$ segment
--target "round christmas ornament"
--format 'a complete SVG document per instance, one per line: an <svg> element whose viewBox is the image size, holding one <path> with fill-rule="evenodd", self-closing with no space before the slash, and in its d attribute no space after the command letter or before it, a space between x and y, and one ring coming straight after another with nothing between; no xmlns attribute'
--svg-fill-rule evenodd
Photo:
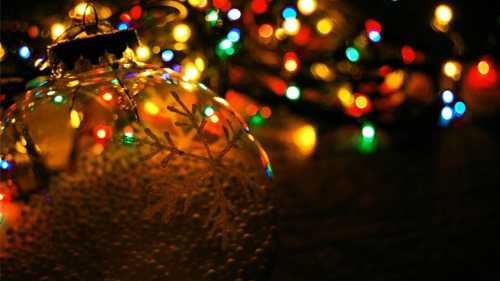
<svg viewBox="0 0 500 281"><path fill-rule="evenodd" d="M199 83L193 82L171 70L135 61L133 49L141 47L134 30L113 31L108 23L99 20L97 9L87 4L75 18L75 22L47 52L53 74L49 77L35 80L32 87L14 104L4 112L0 122L1 213L0 228L0 259L3 280L266 280L274 248L275 228L270 186L272 171L268 156L242 119L229 106L227 102Z"/></svg>

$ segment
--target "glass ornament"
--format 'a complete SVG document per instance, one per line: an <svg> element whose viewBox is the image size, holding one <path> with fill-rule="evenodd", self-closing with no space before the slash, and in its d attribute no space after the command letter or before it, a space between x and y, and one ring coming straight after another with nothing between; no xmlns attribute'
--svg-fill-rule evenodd
<svg viewBox="0 0 500 281"><path fill-rule="evenodd" d="M190 80L169 69L137 62L132 49L140 45L133 30L112 31L96 18L74 28L48 49L49 61L53 74L49 77L40 77L30 83L31 88L2 114L0 125L0 185L2 218L0 228L0 260L3 280L267 280L275 244L275 220L270 185L272 170L267 154L243 121L227 102L201 84Z"/></svg>

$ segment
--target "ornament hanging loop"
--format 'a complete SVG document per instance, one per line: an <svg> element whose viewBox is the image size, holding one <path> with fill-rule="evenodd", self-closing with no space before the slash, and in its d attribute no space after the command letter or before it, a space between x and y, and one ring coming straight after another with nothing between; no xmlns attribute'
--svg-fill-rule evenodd
<svg viewBox="0 0 500 281"><path fill-rule="evenodd" d="M82 23L85 31L89 34L94 34L98 32L99 18L98 12L95 5L92 1L91 1L84 3L80 5L85 5L83 9L82 19ZM88 21L88 16L93 14L94 18L94 21ZM90 9L90 14L88 13L89 11Z"/></svg>

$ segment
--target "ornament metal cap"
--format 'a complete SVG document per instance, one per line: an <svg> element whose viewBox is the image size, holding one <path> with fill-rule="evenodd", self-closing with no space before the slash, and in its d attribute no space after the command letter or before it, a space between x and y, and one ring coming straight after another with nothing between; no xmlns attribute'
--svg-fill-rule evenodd
<svg viewBox="0 0 500 281"><path fill-rule="evenodd" d="M93 35L87 37L69 40L54 44L48 47L48 55L50 64L53 66L64 64L65 68L72 69L77 61L81 58L88 60L96 65L102 57L107 53L112 54L118 59L122 57L124 52L127 48L131 48L135 49L139 44L139 40L135 30L124 30L105 33L100 33Z"/></svg>

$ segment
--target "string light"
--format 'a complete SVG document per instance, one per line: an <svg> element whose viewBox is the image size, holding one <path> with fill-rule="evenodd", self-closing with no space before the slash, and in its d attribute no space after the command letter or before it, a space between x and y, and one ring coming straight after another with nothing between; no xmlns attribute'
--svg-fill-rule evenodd
<svg viewBox="0 0 500 281"><path fill-rule="evenodd" d="M321 18L316 24L316 28L319 33L323 35L326 35L330 33L333 29L333 20L330 18Z"/></svg>
<svg viewBox="0 0 500 281"><path fill-rule="evenodd" d="M72 128L79 128L79 127L81 123L81 119L79 113L75 110L71 110L70 115L70 124Z"/></svg>
<svg viewBox="0 0 500 281"><path fill-rule="evenodd" d="M65 27L63 24L59 23L56 23L51 26L51 37L54 41L55 40L59 37L64 33L66 28Z"/></svg>
<svg viewBox="0 0 500 281"><path fill-rule="evenodd" d="M129 26L128 25L127 23L123 22L121 22L118 26L118 30L127 30Z"/></svg>
<svg viewBox="0 0 500 281"><path fill-rule="evenodd" d="M300 28L301 25L299 20L295 18L288 18L290 19L286 19L283 23L283 27L285 31L288 35L295 35L299 32Z"/></svg>
<svg viewBox="0 0 500 281"><path fill-rule="evenodd" d="M206 117L210 117L215 114L215 108L212 106L206 106L203 111L203 113L205 116Z"/></svg>
<svg viewBox="0 0 500 281"><path fill-rule="evenodd" d="M361 131L362 137L368 139L372 139L374 138L376 133L375 129L372 124L366 123L368 124L364 124Z"/></svg>
<svg viewBox="0 0 500 281"><path fill-rule="evenodd" d="M213 26L218 21L219 17L217 10L214 10L212 9L208 11L205 17L205 20L211 24Z"/></svg>
<svg viewBox="0 0 500 281"><path fill-rule="evenodd" d="M235 8L231 9L230 9L227 14L228 19L232 21L236 21L236 20L240 19L241 15L241 11Z"/></svg>
<svg viewBox="0 0 500 281"><path fill-rule="evenodd" d="M106 102L111 102L113 99L113 95L111 94L112 93L106 92L102 94L102 99Z"/></svg>
<svg viewBox="0 0 500 281"><path fill-rule="evenodd" d="M174 57L174 52L171 50L167 49L162 52L161 57L164 62L168 62L172 61L172 60Z"/></svg>
<svg viewBox="0 0 500 281"><path fill-rule="evenodd" d="M331 81L333 78L333 74L329 67L326 64L322 63L313 63L311 67L311 72L315 78L317 78L321 79L325 81Z"/></svg>
<svg viewBox="0 0 500 281"><path fill-rule="evenodd" d="M238 42L240 39L240 30L237 28L233 28L228 32L227 37L231 42Z"/></svg>
<svg viewBox="0 0 500 281"><path fill-rule="evenodd" d="M57 105L63 104L65 101L65 97L62 95L56 95L52 97L52 102Z"/></svg>
<svg viewBox="0 0 500 281"><path fill-rule="evenodd" d="M455 61L447 61L443 66L442 70L444 75L456 81L460 79L462 70L461 64Z"/></svg>
<svg viewBox="0 0 500 281"><path fill-rule="evenodd" d="M269 38L272 36L274 31L273 28L270 24L263 24L259 27L258 32L259 36L263 38Z"/></svg>
<svg viewBox="0 0 500 281"><path fill-rule="evenodd" d="M297 16L297 12L293 7L289 6L288 6L284 8L282 12L282 16L285 20L291 18L296 18Z"/></svg>
<svg viewBox="0 0 500 281"><path fill-rule="evenodd" d="M29 59L31 56L31 52L29 47L25 45L23 45L18 49L18 53L21 58L25 59Z"/></svg>
<svg viewBox="0 0 500 281"><path fill-rule="evenodd" d="M442 109L441 114L441 118L446 121L448 121L452 119L453 117L453 111L451 107L447 106L446 106Z"/></svg>
<svg viewBox="0 0 500 281"><path fill-rule="evenodd" d="M299 66L299 62L297 54L293 52L286 52L284 56L284 69L290 72L294 72L298 70Z"/></svg>
<svg viewBox="0 0 500 281"><path fill-rule="evenodd" d="M197 81L199 78L201 74L199 70L194 63L188 63L184 66L183 70L183 74L187 77L189 81Z"/></svg>
<svg viewBox="0 0 500 281"><path fill-rule="evenodd" d="M368 98L366 96L360 95L355 98L354 102L357 108L358 107L360 109L366 109L368 106L368 102L369 104Z"/></svg>
<svg viewBox="0 0 500 281"><path fill-rule="evenodd" d="M377 31L371 31L368 33L368 37L373 43L377 43L381 41L381 34Z"/></svg>
<svg viewBox="0 0 500 281"><path fill-rule="evenodd" d="M173 38L178 42L179 42L183 43L188 41L191 35L191 31L190 27L186 24L177 24L173 29Z"/></svg>
<svg viewBox="0 0 500 281"><path fill-rule="evenodd" d="M478 72L482 75L487 75L489 73L490 69L490 67L487 61L482 60L482 61L479 62L477 66Z"/></svg>
<svg viewBox="0 0 500 281"><path fill-rule="evenodd" d="M359 60L360 56L359 52L356 48L352 47L348 47L345 52L347 59L352 62L357 62Z"/></svg>
<svg viewBox="0 0 500 281"><path fill-rule="evenodd" d="M451 8L448 5L442 4L438 6L437 6L434 14L436 22L441 25L448 25L452 19L453 17L453 12Z"/></svg>
<svg viewBox="0 0 500 281"><path fill-rule="evenodd" d="M0 159L0 169L5 170L9 170L12 166L12 164L8 161L4 159Z"/></svg>
<svg viewBox="0 0 500 281"><path fill-rule="evenodd" d="M189 0L188 3L192 6L198 8L202 8L206 6L208 2L207 0Z"/></svg>
<svg viewBox="0 0 500 281"><path fill-rule="evenodd" d="M301 95L300 89L298 87L294 86L290 86L286 89L285 96L290 100L295 101L299 99Z"/></svg>
<svg viewBox="0 0 500 281"><path fill-rule="evenodd" d="M317 6L317 4L316 0L298 0L297 3L297 7L302 14L306 15L310 15L316 10Z"/></svg>
<svg viewBox="0 0 500 281"><path fill-rule="evenodd" d="M302 155L307 157L313 153L316 146L317 140L317 135L316 130L313 126L308 124L309 125L304 125L296 129L293 133L292 139L294 143L297 147Z"/></svg>
<svg viewBox="0 0 500 281"><path fill-rule="evenodd" d="M112 130L110 126L106 125L96 125L98 126L94 127L94 139L95 137L96 141L101 142L106 141L110 139L112 135Z"/></svg>
<svg viewBox="0 0 500 281"><path fill-rule="evenodd" d="M410 64L414 62L416 58L416 54L414 50L411 46L406 45L402 47L401 53L402 59L405 64Z"/></svg>
<svg viewBox="0 0 500 281"><path fill-rule="evenodd" d="M252 11L257 14L262 14L266 12L268 8L268 1L266 0L252 0L251 7Z"/></svg>
<svg viewBox="0 0 500 281"><path fill-rule="evenodd" d="M346 87L340 87L337 93L337 96L340 101L344 107L351 107L354 102L354 96L353 96L351 91Z"/></svg>
<svg viewBox="0 0 500 281"><path fill-rule="evenodd" d="M137 59L140 61L145 61L149 59L151 55L151 52L149 47L144 45L140 46L136 49L136 51Z"/></svg>
<svg viewBox="0 0 500 281"><path fill-rule="evenodd" d="M466 106L464 102L460 101L456 103L455 102L454 108L455 114L459 117L463 116L463 115L466 111Z"/></svg>
<svg viewBox="0 0 500 281"><path fill-rule="evenodd" d="M449 90L446 90L442 92L442 99L445 104L449 104L453 102L454 98L454 96L453 92Z"/></svg>

